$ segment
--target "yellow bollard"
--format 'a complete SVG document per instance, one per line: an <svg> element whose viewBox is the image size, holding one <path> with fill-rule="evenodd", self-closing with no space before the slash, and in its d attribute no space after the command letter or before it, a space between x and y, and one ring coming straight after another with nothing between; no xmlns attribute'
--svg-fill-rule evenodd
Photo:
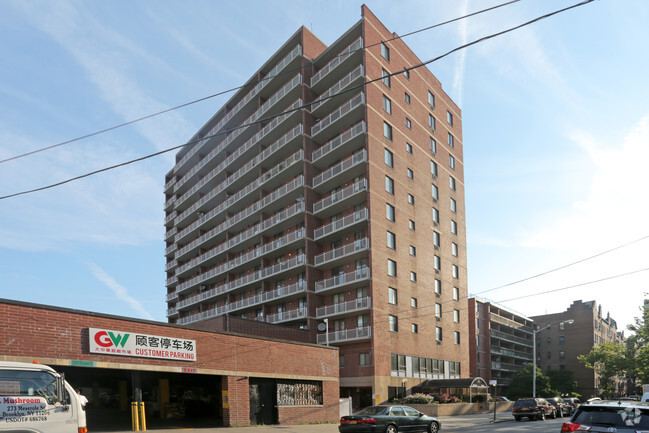
<svg viewBox="0 0 649 433"><path fill-rule="evenodd" d="M136 401L131 403L132 423L132 431L139 431L139 421L138 414L137 405Z"/></svg>
<svg viewBox="0 0 649 433"><path fill-rule="evenodd" d="M140 413L141 427L141 431L146 431L146 424L145 407L145 403L143 402L139 402L138 405L139 405Z"/></svg>

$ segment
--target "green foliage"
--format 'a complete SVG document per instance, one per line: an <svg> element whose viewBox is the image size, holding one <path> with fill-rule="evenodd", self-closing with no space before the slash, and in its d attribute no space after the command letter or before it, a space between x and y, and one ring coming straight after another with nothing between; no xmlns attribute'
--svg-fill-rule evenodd
<svg viewBox="0 0 649 433"><path fill-rule="evenodd" d="M607 342L594 347L587 355L581 355L576 358L584 363L586 367L595 370L599 376L600 383L599 389L603 397L608 398L615 396L617 390L615 384L615 378L625 370L625 347L617 343Z"/></svg>
<svg viewBox="0 0 649 433"><path fill-rule="evenodd" d="M533 363L528 363L516 373L509 386L507 393L507 397L511 400L515 400L519 398L531 397L533 389ZM547 397L554 396L558 393L551 389L549 377L543 375L540 368L536 366L536 389L538 397Z"/></svg>
<svg viewBox="0 0 649 433"><path fill-rule="evenodd" d="M571 397L578 383L574 379L573 372L569 370L551 370L547 372L547 375L550 380L550 387L558 393L559 395L567 397Z"/></svg>
<svg viewBox="0 0 649 433"><path fill-rule="evenodd" d="M640 383L646 384L649 383L649 299L645 299L643 305L640 309L641 313L641 317L636 317L633 325L629 325L628 329L636 334L628 338L627 353L627 360L628 366L627 377L632 380L636 380ZM632 370L632 374L628 373Z"/></svg>

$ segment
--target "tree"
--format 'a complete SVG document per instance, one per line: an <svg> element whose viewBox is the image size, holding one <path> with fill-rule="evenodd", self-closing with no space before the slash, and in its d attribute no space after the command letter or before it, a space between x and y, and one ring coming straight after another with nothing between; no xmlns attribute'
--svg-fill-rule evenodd
<svg viewBox="0 0 649 433"><path fill-rule="evenodd" d="M595 347L586 355L580 355L576 358L585 364L586 367L595 370L599 377L600 383L599 388L602 396L607 398L614 397L617 391L615 378L624 372L626 364L625 351L625 347L619 344L611 342L606 342Z"/></svg>
<svg viewBox="0 0 649 433"><path fill-rule="evenodd" d="M578 383L574 379L573 372L570 370L551 370L546 373L550 381L550 385L551 389L556 391L559 395L564 396L572 396L573 393Z"/></svg>
<svg viewBox="0 0 649 433"><path fill-rule="evenodd" d="M509 386L507 393L508 398L515 400L519 398L531 397L533 388L532 383L534 367L532 363L528 363L516 373ZM550 384L550 380L547 376L543 375L540 368L536 366L536 382L537 396L546 397L555 396L556 392L551 389Z"/></svg>
<svg viewBox="0 0 649 433"><path fill-rule="evenodd" d="M640 318L636 317L633 325L628 326L629 330L636 334L628 338L629 342L632 346L629 350L628 358L629 364L632 369L634 374L628 375L638 379L640 383L649 384L649 299L645 299L642 307L640 308L641 314Z"/></svg>

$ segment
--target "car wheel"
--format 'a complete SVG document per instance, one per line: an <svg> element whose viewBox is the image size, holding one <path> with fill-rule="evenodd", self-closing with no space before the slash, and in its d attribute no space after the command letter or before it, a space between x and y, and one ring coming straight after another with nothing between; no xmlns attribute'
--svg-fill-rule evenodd
<svg viewBox="0 0 649 433"><path fill-rule="evenodd" d="M544 421L545 419L545 413L543 412L538 415L538 419L541 421Z"/></svg>
<svg viewBox="0 0 649 433"><path fill-rule="evenodd" d="M560 408L557 415L557 416L561 418L565 417L564 416L564 414L562 410Z"/></svg>
<svg viewBox="0 0 649 433"><path fill-rule="evenodd" d="M434 422L432 422L429 427L429 433L438 433L439 429L439 427L438 423Z"/></svg>
<svg viewBox="0 0 649 433"><path fill-rule="evenodd" d="M521 417L520 416L516 416L514 417L516 421L521 421Z"/></svg>
<svg viewBox="0 0 649 433"><path fill-rule="evenodd" d="M556 419L556 412L557 411L553 410L550 416L550 418L555 419Z"/></svg>
<svg viewBox="0 0 649 433"><path fill-rule="evenodd" d="M386 428L386 433L397 433L398 431L397 427L394 425L388 425Z"/></svg>

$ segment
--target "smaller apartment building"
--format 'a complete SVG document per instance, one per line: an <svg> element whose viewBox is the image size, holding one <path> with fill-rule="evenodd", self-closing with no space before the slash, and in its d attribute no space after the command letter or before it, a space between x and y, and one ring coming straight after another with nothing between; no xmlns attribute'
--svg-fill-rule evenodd
<svg viewBox="0 0 649 433"><path fill-rule="evenodd" d="M617 324L608 313L604 316L602 312L602 308L595 300L585 302L578 300L572 303L569 308L562 312L532 317L539 330L550 324L548 329L539 332L537 336L537 363L544 373L551 370L571 370L577 383L576 392L580 393L584 399L599 396L599 378L595 371L586 367L576 357L587 354L597 345L609 342L624 344L624 333L617 330ZM625 394L620 382L619 394ZM568 320L574 320L574 323L568 324L562 323Z"/></svg>
<svg viewBox="0 0 649 433"><path fill-rule="evenodd" d="M470 377L482 377L488 383L492 380L496 380L499 394L507 387L518 370L533 360L533 321L528 318L489 301L474 297L468 299L470 362Z"/></svg>

